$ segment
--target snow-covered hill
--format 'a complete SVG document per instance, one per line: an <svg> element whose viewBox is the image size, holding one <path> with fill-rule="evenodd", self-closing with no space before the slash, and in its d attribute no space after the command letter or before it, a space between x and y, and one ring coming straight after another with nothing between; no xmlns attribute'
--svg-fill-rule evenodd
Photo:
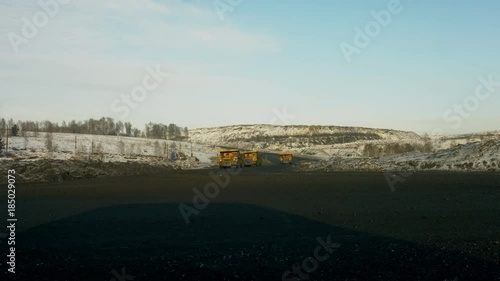
<svg viewBox="0 0 500 281"><path fill-rule="evenodd" d="M354 151L358 149L358 145L352 146L352 144L369 142L413 142L418 141L422 138L413 132L355 127L321 126L292 125L288 126L262 125L238 125L222 127L195 129L188 131L193 142L212 145L231 146L242 148L250 148L264 150L287 150L302 154L319 154L330 155L331 151L322 151L331 149L336 145L335 149L344 149Z"/></svg>
<svg viewBox="0 0 500 281"><path fill-rule="evenodd" d="M223 146L274 152L287 151L322 161L305 162L299 169L393 171L434 170L454 170L467 171L500 170L500 132L490 132L462 135L423 137L411 132L392 130L351 127L321 126L284 126L262 125L241 125L215 128L196 129L189 131L192 143L193 155L200 161L168 161L168 151L184 152L188 157L191 152L191 143L151 139L110 136L52 133L52 150L47 147L48 135L44 133L35 134L27 132L27 137L9 137L10 154L5 157L0 157L0 164L6 165L8 161L65 160L83 161L96 160L107 162L136 162L146 164L176 166L184 168L201 168L213 165L216 157L216 147Z"/></svg>
<svg viewBox="0 0 500 281"><path fill-rule="evenodd" d="M421 153L417 152L385 156L378 158L350 158L333 157L325 161L319 161L305 162L298 168L304 170L348 171L419 171L429 170L450 171L500 171L500 141L489 140L487 141L477 142L461 145L431 153Z"/></svg>
<svg viewBox="0 0 500 281"><path fill-rule="evenodd" d="M500 131L489 131L487 132L483 132L467 134L447 135L433 136L434 141L435 139L436 148L441 149L445 149L454 147L458 145L491 140L500 140Z"/></svg>
<svg viewBox="0 0 500 281"><path fill-rule="evenodd" d="M11 157L0 157L0 161L16 160L21 161L31 161L49 159L57 160L86 159L102 160L104 162L158 162L162 159L168 158L167 151L183 152L186 156L190 156L191 150L191 144L187 142L171 141L156 139L135 138L131 137L111 136L78 134L56 133L52 133L52 150L47 149L47 133L38 133L35 137L34 133L27 132L25 137L9 137L9 144ZM198 163L200 167L211 165L216 152L215 148L210 146L198 144L192 144L193 156L199 159ZM176 165L182 165L186 164L181 161L177 161L169 164Z"/></svg>

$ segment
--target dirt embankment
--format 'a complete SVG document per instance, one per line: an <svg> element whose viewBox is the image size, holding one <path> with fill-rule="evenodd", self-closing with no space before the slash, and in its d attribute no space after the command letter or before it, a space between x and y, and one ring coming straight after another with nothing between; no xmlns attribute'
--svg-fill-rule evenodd
<svg viewBox="0 0 500 281"><path fill-rule="evenodd" d="M37 161L0 161L0 172L6 176L7 170L16 170L17 182L21 183L44 182L57 182L69 180L110 176L143 175L160 173L175 170L175 167L159 164L156 165L138 162L131 162L127 163L117 162L103 162L96 160L41 160ZM1 183L6 183L6 178L2 177Z"/></svg>

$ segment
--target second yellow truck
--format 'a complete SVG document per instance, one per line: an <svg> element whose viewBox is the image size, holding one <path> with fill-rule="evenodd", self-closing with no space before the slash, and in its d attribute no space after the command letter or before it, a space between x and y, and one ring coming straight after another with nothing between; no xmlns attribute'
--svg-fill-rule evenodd
<svg viewBox="0 0 500 281"><path fill-rule="evenodd" d="M245 151L241 152L243 162L244 166L248 166L246 167L253 166L261 166L262 162L262 161L258 152L259 151L252 150L250 151Z"/></svg>

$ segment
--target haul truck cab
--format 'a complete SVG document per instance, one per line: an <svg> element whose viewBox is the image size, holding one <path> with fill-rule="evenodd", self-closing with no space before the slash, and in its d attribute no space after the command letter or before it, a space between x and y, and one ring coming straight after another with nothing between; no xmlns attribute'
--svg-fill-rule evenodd
<svg viewBox="0 0 500 281"><path fill-rule="evenodd" d="M222 170L222 168L241 167L243 165L239 151L240 150L234 149L225 149L223 150L218 150L218 160L219 166Z"/></svg>
<svg viewBox="0 0 500 281"><path fill-rule="evenodd" d="M261 166L261 160L258 151L253 150L251 151L247 151L241 152L243 162L244 166Z"/></svg>
<svg viewBox="0 0 500 281"><path fill-rule="evenodd" d="M293 157L291 153L283 153L285 154L280 154L280 163L283 164L292 164L292 161Z"/></svg>

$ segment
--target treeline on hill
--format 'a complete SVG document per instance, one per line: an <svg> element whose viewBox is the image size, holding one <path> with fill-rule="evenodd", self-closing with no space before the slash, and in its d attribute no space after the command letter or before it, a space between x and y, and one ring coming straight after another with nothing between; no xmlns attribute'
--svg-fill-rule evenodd
<svg viewBox="0 0 500 281"><path fill-rule="evenodd" d="M56 122L46 121L39 122L35 121L14 121L12 118L7 121L3 118L0 119L0 136L5 136L7 127L10 136L25 135L26 132L34 132L36 134L40 132L53 133L67 133L80 134L103 135L111 135L133 137L153 138L175 140L182 140L188 138L188 127L181 128L175 124L168 125L149 122L142 131L134 126L129 122L116 121L112 118L108 117L104 117L100 119L90 119L82 121L77 121L73 120L68 122L64 121L60 124Z"/></svg>
<svg viewBox="0 0 500 281"><path fill-rule="evenodd" d="M178 140L188 139L188 128L186 127L182 128L175 125L176 124L163 125L165 124L154 123L150 122L145 126L144 135L147 138L165 139Z"/></svg>

